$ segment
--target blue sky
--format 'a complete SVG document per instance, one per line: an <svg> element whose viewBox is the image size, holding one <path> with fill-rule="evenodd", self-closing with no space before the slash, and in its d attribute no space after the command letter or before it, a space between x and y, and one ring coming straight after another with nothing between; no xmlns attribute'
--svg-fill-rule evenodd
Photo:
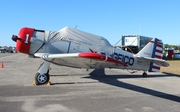
<svg viewBox="0 0 180 112"><path fill-rule="evenodd" d="M0 3L0 46L15 46L15 43L11 39L12 34L18 34L20 28L25 27L30 27L38 29L47 30L51 30L55 31L60 29L66 26L75 27L77 24L77 29L105 37L113 46L121 37L121 35L132 34L139 34L145 36L151 37L155 37L161 39L164 43L169 44L176 45L180 45L180 0L1 0Z"/></svg>

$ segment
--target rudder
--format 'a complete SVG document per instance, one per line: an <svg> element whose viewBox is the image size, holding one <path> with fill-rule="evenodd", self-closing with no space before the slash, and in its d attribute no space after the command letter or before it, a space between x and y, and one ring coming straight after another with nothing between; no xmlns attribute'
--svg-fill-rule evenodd
<svg viewBox="0 0 180 112"><path fill-rule="evenodd" d="M162 43L159 39L155 38L149 41L149 42L137 55L145 57L148 57L158 59L162 59L162 54L163 56L162 51ZM147 71L152 72L159 72L160 70L160 66L155 63L151 62L150 65L149 70Z"/></svg>

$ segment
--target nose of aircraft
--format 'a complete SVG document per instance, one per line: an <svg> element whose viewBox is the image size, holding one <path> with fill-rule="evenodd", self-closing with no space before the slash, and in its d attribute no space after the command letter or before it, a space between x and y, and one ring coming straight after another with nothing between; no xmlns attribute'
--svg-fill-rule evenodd
<svg viewBox="0 0 180 112"><path fill-rule="evenodd" d="M30 44L30 41L34 32L34 29L32 28L28 28L24 27L26 28L22 28L19 32L18 36L14 35L12 35L12 40L16 42L16 48L19 52L27 54L29 54L30 46L31 42Z"/></svg>

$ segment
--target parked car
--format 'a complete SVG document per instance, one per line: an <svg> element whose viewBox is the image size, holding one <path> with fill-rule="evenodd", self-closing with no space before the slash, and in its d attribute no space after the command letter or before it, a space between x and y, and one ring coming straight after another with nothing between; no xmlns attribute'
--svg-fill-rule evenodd
<svg viewBox="0 0 180 112"><path fill-rule="evenodd" d="M14 47L12 48L13 52L14 53L18 53L18 50L17 52L16 47Z"/></svg>
<svg viewBox="0 0 180 112"><path fill-rule="evenodd" d="M8 47L6 51L9 53L13 53L12 47Z"/></svg>
<svg viewBox="0 0 180 112"><path fill-rule="evenodd" d="M174 58L176 59L180 59L180 52L178 53L174 53Z"/></svg>
<svg viewBox="0 0 180 112"><path fill-rule="evenodd" d="M3 53L7 52L6 51L6 49L4 48L0 48L0 52Z"/></svg>

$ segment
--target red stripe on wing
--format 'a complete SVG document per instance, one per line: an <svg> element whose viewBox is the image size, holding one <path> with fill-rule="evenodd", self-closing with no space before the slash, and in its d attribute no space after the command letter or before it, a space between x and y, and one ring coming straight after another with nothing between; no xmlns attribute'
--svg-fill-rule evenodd
<svg viewBox="0 0 180 112"><path fill-rule="evenodd" d="M115 64L119 64L125 66L126 66L128 65L124 63L109 57L108 56L107 60L106 59L106 55L105 57L104 55L95 53L83 52L84 53L79 53L78 56L84 58L92 59L96 60L105 61L105 60L107 61L106 62L110 62Z"/></svg>

